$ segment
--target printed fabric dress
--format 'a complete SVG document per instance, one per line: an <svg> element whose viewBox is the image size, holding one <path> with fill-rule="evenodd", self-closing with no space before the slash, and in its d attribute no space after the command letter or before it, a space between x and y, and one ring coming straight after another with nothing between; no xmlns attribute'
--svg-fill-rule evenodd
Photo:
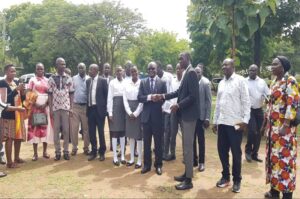
<svg viewBox="0 0 300 199"><path fill-rule="evenodd" d="M292 121L296 117L297 106L299 99L299 92L297 83L294 77L290 76L278 81L273 81L270 87L271 89L271 94L267 114L268 122L266 132L267 137L266 154L266 184L271 183L271 187L281 192L287 193L295 191L296 179L296 168L297 146L297 136L296 138L297 128L293 126L288 127L285 135L280 135L279 131L282 126L285 119Z"/></svg>
<svg viewBox="0 0 300 199"><path fill-rule="evenodd" d="M53 133L50 116L49 115L49 109L47 105L44 109L38 108L34 106L31 107L29 118L28 121L28 142L32 144L35 143L35 144L43 142L49 143L53 143ZM29 83L28 88L37 94L36 104L40 105L44 105L48 100L48 93L47 95L48 87L48 79L45 77L34 77L30 79ZM48 125L46 125L32 126L32 118L34 113L43 113L47 114L48 118Z"/></svg>

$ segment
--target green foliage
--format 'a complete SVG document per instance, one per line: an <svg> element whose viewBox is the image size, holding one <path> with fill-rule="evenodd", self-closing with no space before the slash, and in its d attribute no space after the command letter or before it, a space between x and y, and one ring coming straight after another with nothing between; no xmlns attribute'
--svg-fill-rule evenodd
<svg viewBox="0 0 300 199"><path fill-rule="evenodd" d="M138 41L136 45L129 49L128 55L129 59L133 61L142 71L146 71L147 66L150 61L157 60L161 61L164 66L171 63L174 67L178 62L178 53L185 51L190 51L189 48L188 41L183 39L179 40L176 39L176 34L168 32L146 32L140 36Z"/></svg>
<svg viewBox="0 0 300 199"><path fill-rule="evenodd" d="M53 66L54 60L60 56L65 58L69 67L74 69L78 62L95 63L102 64L109 61L113 66L118 58L116 56L122 55L120 51L121 45L120 43L124 41L134 42L136 38L144 29L143 20L140 14L127 8L123 7L121 3L105 1L101 3L89 5L76 5L69 3L64 0L46 0L41 4L31 4L27 3L12 7L4 12L8 22L7 26L8 33L13 54L23 63L26 71L32 71L35 63L39 61L44 63L47 68Z"/></svg>
<svg viewBox="0 0 300 199"><path fill-rule="evenodd" d="M295 65L300 65L299 59L300 42L300 30L299 25L296 25L300 18L300 4L299 0L283 1L273 0L257 1L249 0L245 1L231 0L217 1L219 0L193 0L188 9L188 28L190 32L191 41L191 46L193 50L193 59L206 65L206 71L207 75L216 74L220 72L220 64L224 58L230 56L235 58L237 70L245 70L250 64L255 63L264 65L268 65L276 54L280 53L288 56ZM279 43L281 44L279 52L279 46L273 46ZM284 40L284 43L278 41Z"/></svg>

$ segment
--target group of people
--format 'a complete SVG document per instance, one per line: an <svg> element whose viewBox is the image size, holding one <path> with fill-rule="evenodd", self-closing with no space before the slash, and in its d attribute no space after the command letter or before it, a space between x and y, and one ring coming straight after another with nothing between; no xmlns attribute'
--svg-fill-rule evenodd
<svg viewBox="0 0 300 199"><path fill-rule="evenodd" d="M83 153L88 156L88 162L99 157L100 162L105 160L106 146L104 131L105 118L108 119L110 135L110 146L113 153L113 164L117 166L123 164L129 167L133 165L144 174L152 170L152 151L155 155L154 165L156 174L162 175L163 160L171 161L176 159L176 136L180 126L182 134L183 162L186 168L183 174L173 178L180 183L175 186L178 191L192 188L193 168L198 166L198 171L203 172L205 168L205 131L210 125L212 98L210 82L203 74L203 65L199 64L193 69L190 54L185 52L179 54L179 62L176 66L176 76L172 74L172 65L167 65L165 72L160 61L151 61L147 67L148 77L140 80L138 68L128 61L123 70L118 64L115 68L115 77L111 76L111 68L108 62L103 65L103 74L99 74L99 65L91 64L87 71L85 63L78 63L78 74L72 77L66 73L66 61L62 58L56 58L56 72L48 80L44 75L44 65L40 63L36 64L36 76L31 79L26 90L24 84L14 80L16 73L14 65L6 65L5 70L6 78L0 81L1 94L6 93L0 104L1 114L1 143L5 142L6 161L7 168L15 168L24 161L19 156L21 144L26 138L24 121L28 116L27 141L33 144L33 162L38 160L38 143L43 143L43 158L51 158L47 152L47 144L53 142L55 146L55 161L59 161L62 155L65 160L69 160L69 141L72 143L71 155L76 156L78 149L78 133L80 129L84 140ZM248 129L247 143L245 149L245 157L248 162L262 162L258 155L262 132L267 136L266 165L267 181L272 187L265 195L266 198L278 198L281 191L284 198L292 198L292 194L295 189L296 165L296 127L293 123L299 104L299 89L295 78L287 73L292 65L285 56L277 56L272 63L272 73L276 77L269 88L264 80L258 77L258 68L255 64L249 67L249 77L245 78L235 73L234 60L229 58L223 61L222 66L224 77L218 86L212 129L218 135L217 148L222 167L222 177L215 185L220 188L227 187L230 183L229 149L232 155L233 192L240 193L241 179L242 138L244 133ZM125 159L125 146L129 141L130 161ZM35 124L38 115L47 119L41 124ZM14 161L12 161L12 144L15 148ZM61 153L60 133L63 139L63 150ZM262 109L265 103L267 110ZM154 139L154 148L151 147ZM5 163L0 157L1 163ZM7 175L1 172L1 176ZM96 132L98 132L98 143Z"/></svg>

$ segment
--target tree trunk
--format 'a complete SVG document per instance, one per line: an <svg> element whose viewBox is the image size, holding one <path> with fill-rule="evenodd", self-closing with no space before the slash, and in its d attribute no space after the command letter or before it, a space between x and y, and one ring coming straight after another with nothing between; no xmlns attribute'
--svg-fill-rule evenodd
<svg viewBox="0 0 300 199"><path fill-rule="evenodd" d="M254 65L255 63L258 67L258 72L260 72L261 58L261 31L259 27L258 29L254 34L254 48L253 46L254 54ZM257 18L259 26L260 28L260 19L258 15Z"/></svg>
<svg viewBox="0 0 300 199"><path fill-rule="evenodd" d="M231 10L232 8L232 42L231 57L233 59L235 59L236 53L236 39L235 24L235 1L232 5Z"/></svg>

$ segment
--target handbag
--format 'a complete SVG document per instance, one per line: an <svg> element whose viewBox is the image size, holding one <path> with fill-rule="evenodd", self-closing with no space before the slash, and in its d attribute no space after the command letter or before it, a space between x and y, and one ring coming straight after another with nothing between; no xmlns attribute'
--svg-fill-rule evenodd
<svg viewBox="0 0 300 199"><path fill-rule="evenodd" d="M48 124L47 115L44 113L33 113L32 118L32 126L46 125Z"/></svg>

